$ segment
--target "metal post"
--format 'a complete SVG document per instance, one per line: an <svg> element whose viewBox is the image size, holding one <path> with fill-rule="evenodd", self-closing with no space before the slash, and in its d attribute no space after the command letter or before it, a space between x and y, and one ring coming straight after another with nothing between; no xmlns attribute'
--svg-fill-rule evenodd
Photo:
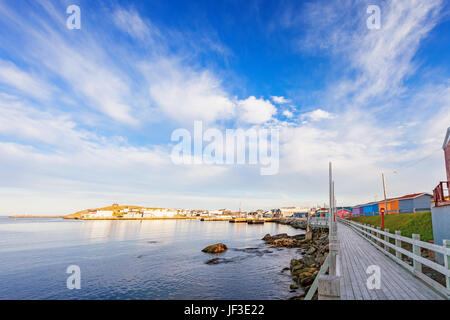
<svg viewBox="0 0 450 320"><path fill-rule="evenodd" d="M333 163L329 162L329 218L329 230L330 236L333 232L332 224L333 220L332 218L333 210L333 191L332 172L332 164Z"/></svg>
<svg viewBox="0 0 450 320"><path fill-rule="evenodd" d="M330 161L329 166L329 198L330 202L329 215L329 254L330 258L329 265L329 276L336 276L337 260L338 253L339 247L339 242L337 237L336 226L333 218L334 210L334 187L332 175L332 164Z"/></svg>
<svg viewBox="0 0 450 320"><path fill-rule="evenodd" d="M333 183L333 224L337 223L336 222L336 200L334 192L334 180Z"/></svg>
<svg viewBox="0 0 450 320"><path fill-rule="evenodd" d="M385 208L386 213L388 213L387 208L387 203L386 186L384 173L382 173L383 188L384 192ZM384 228L384 214L385 213L381 212L381 228Z"/></svg>

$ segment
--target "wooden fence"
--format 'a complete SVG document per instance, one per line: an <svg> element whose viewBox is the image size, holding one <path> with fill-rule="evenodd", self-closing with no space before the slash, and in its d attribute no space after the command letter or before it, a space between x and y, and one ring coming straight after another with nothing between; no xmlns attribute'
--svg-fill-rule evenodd
<svg viewBox="0 0 450 320"><path fill-rule="evenodd" d="M340 222L347 225L369 241L385 254L433 288L450 299L450 240L444 240L444 245L440 246L436 244L420 241L420 234L413 234L411 239L402 235L400 231L395 231L395 234L389 232L389 229L382 230L366 224L362 224L347 220L338 218ZM445 286L426 275L422 270L423 265L424 265L436 271L445 277ZM424 257L421 254L422 248L444 256L444 266ZM402 247L402 243L407 243L411 245L412 252ZM405 256L412 260L412 266L402 259ZM390 243L392 238L394 243Z"/></svg>

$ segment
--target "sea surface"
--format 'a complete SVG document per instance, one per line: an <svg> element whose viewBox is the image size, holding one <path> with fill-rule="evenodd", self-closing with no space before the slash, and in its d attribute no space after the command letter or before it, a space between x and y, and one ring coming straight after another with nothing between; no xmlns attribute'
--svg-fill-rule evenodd
<svg viewBox="0 0 450 320"><path fill-rule="evenodd" d="M290 292L288 285L292 282L289 271L281 271L290 264L290 259L301 256L297 249L277 248L268 248L261 239L266 234L286 233L293 235L304 232L288 226L269 222L262 225L234 224L227 222L205 222L194 220L114 221L91 221L65 220L58 218L39 218L31 219L0 217L0 299L287 299L296 294ZM81 273L81 289L67 289L67 279L71 275L65 272L70 265L79 266ZM219 242L225 243L230 249L223 254L214 255L200 252L205 246ZM218 264L206 264L212 258L219 258Z"/></svg>

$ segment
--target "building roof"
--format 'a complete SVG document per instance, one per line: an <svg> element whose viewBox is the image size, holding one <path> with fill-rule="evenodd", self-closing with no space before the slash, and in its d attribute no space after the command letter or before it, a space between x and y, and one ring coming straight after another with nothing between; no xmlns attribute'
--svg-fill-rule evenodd
<svg viewBox="0 0 450 320"><path fill-rule="evenodd" d="M428 193L424 192L420 193L410 194L404 196L393 198L387 199L387 201L398 200L414 199L424 195L428 195L428 196L432 197L432 195ZM383 201L385 200L381 201L379 202L385 202Z"/></svg>
<svg viewBox="0 0 450 320"><path fill-rule="evenodd" d="M443 146L443 149L445 149L448 145L450 142L450 126L447 131Z"/></svg>
<svg viewBox="0 0 450 320"><path fill-rule="evenodd" d="M428 195L428 196L432 197L432 195L428 193L424 192L420 193L410 194L403 196L394 198L390 198L386 199L387 202L396 201L394 200L399 200L414 199L424 195ZM352 208L358 208L362 207L369 206L381 203L384 203L384 200L382 200L375 202L371 202L364 204L357 205Z"/></svg>

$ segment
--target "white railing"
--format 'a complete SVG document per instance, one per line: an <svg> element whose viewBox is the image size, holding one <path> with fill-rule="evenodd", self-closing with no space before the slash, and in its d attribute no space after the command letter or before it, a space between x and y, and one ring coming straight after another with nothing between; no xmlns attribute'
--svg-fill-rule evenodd
<svg viewBox="0 0 450 320"><path fill-rule="evenodd" d="M309 221L310 225L316 227L328 227L328 217L311 217Z"/></svg>
<svg viewBox="0 0 450 320"><path fill-rule="evenodd" d="M361 224L356 222L338 218L338 221L350 227L373 244L385 254L433 288L443 294L450 299L450 240L444 240L443 246L420 241L420 234L413 234L411 239L401 235L401 231L395 231L395 234L390 233L388 229L381 230L380 227L376 228L366 224ZM446 287L426 275L422 271L422 265L424 265L444 275L446 282ZM442 265L421 256L421 248L429 250L444 256L445 265ZM412 245L412 252L402 248L403 241ZM412 266L403 260L402 255L410 258L413 262ZM394 244L390 243L390 239L394 239ZM394 253L389 252L391 248Z"/></svg>

